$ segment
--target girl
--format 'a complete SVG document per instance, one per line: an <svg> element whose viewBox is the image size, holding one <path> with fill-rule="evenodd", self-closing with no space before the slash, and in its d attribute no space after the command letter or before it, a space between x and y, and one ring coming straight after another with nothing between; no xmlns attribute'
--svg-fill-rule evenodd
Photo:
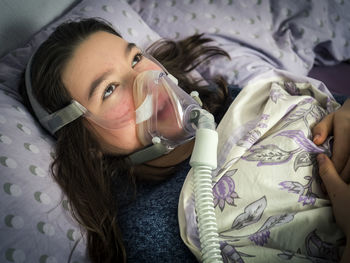
<svg viewBox="0 0 350 263"><path fill-rule="evenodd" d="M87 230L87 245L90 257L93 262L117 262L126 260L125 251L117 221L116 200L112 198L111 182L114 178L121 177L131 182L137 179L164 180L174 171L175 166L191 154L192 146L191 141L178 147L170 153L159 158L137 166L130 166L125 156L143 147L135 134L135 126L128 126L115 130L105 129L84 118L79 118L60 129L55 133L57 140L55 160L52 165L52 172L55 179L62 188L69 200L73 216ZM160 69L157 64L144 56L139 48L127 42L107 23L99 20L88 19L62 25L42 44L33 57L31 71L31 81L34 95L47 111L54 112L66 106L74 98L94 113L98 113L112 97L114 91L120 86L130 87L138 73L148 70ZM217 86L215 90L207 86L200 87L199 81L191 79L188 73L199 64L214 56L228 56L224 51L212 46L203 46L211 41L198 35L177 43L170 41L161 42L151 47L150 52L156 58L179 80L179 85L187 87L188 91L201 90L201 96L203 100L210 98L210 103L205 105L211 112L220 114L230 101L225 83L221 78L216 79ZM26 91L22 89L25 98L27 98ZM93 83L94 91L90 90ZM89 57L84 54L94 54Z"/></svg>
<svg viewBox="0 0 350 263"><path fill-rule="evenodd" d="M105 22L93 18L61 25L40 47L33 56L30 69L32 92L39 103L47 112L55 113L75 101L85 110L83 116L57 127L53 134L57 137L56 154L52 167L53 176L68 197L74 218L85 228L87 235L87 244L90 258L94 262L107 262L126 261L126 255L117 221L116 201L112 196L111 182L117 177L132 181L139 179L163 180L174 171L175 166L189 157L193 147L192 137L188 137L168 153L157 158L152 158L135 165L131 164L128 157L144 148L145 144L138 131L138 125L133 117L127 118L129 112L134 112L138 109L132 100L130 92L138 81L143 81L143 72L154 71L163 71L162 66L143 54L134 44L127 42ZM190 72L200 64L215 56L229 56L226 52L210 44L210 39L197 35L179 42L165 41L153 45L148 51L179 81L179 86L189 93L193 90L198 90L206 108L216 116L221 116L230 103L226 83L219 76L215 81L215 85L204 85L198 80L192 78ZM159 112L165 116L163 124L171 117L168 100L164 99ZM111 124L107 114L111 108L115 109L113 113L118 116L116 124ZM337 116L349 117L348 101L345 107L338 111ZM321 144L327 135L323 132L315 143ZM325 127L332 127L334 122L330 122ZM23 89L22 93L27 99L27 92ZM192 242L189 246L194 250ZM119 93L123 94L120 100ZM345 166L342 162L341 169Z"/></svg>

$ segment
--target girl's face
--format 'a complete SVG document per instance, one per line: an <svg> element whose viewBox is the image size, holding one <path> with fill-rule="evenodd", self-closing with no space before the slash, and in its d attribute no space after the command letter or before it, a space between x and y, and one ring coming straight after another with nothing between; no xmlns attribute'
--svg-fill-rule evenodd
<svg viewBox="0 0 350 263"><path fill-rule="evenodd" d="M97 114L101 113L113 103L117 100L118 89L123 91L126 95L123 100L118 102L119 111L120 117L129 112L134 112L135 108L132 96L132 89L135 78L141 72L148 70L162 70L159 66L152 61L142 56L141 52L134 44L130 43L115 35L101 31L93 34L81 43L76 49L73 56L64 69L62 75L62 81L72 97L91 112ZM117 129L106 129L89 120L85 123L97 136L105 152L119 154L128 154L143 147L137 136L135 120L131 120L127 125Z"/></svg>

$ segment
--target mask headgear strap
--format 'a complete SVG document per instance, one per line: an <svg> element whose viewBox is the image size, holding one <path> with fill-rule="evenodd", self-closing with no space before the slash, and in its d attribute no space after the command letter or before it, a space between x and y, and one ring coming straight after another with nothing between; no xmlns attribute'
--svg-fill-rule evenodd
<svg viewBox="0 0 350 263"><path fill-rule="evenodd" d="M138 151L131 154L127 157L132 165L138 165L157 158L163 156L163 155L168 153L174 149L161 143L160 139L158 137L154 137L152 141L153 145L150 146Z"/></svg>
<svg viewBox="0 0 350 263"><path fill-rule="evenodd" d="M30 58L25 71L25 81L26 91L31 105L33 110L41 125L53 135L55 134L55 132L67 124L73 121L81 116L85 113L85 109L81 107L80 104L73 100L70 104L63 108L51 114L42 107L34 96L32 89L31 80L31 68L33 57L35 52Z"/></svg>

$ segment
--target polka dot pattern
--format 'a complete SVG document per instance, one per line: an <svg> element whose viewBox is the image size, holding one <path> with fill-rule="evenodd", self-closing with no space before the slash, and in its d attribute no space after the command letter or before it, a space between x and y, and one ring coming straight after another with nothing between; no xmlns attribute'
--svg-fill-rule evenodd
<svg viewBox="0 0 350 263"><path fill-rule="evenodd" d="M46 255L42 255L39 260L40 263L58 263L57 259L55 257Z"/></svg>
<svg viewBox="0 0 350 263"><path fill-rule="evenodd" d="M6 144L11 144L12 142L11 138L8 137L8 136L0 134L0 142Z"/></svg>
<svg viewBox="0 0 350 263"><path fill-rule="evenodd" d="M11 158L9 158L5 156L0 156L0 164L1 164L6 167L14 169L18 166L17 165L16 161Z"/></svg>
<svg viewBox="0 0 350 263"><path fill-rule="evenodd" d="M9 227L15 228L18 229L22 228L24 225L24 221L22 217L13 215L7 215L5 218L5 224Z"/></svg>
<svg viewBox="0 0 350 263"><path fill-rule="evenodd" d="M51 155L53 142L50 138L43 139L43 133L27 112L23 106L5 93L1 93L0 100L0 122L7 125L0 125L0 143L1 147L0 158L0 191L2 227L2 235L12 237L1 241L0 253L4 262L38 262L38 257L40 262L59 262L55 256L57 252L54 247L60 247L62 258L68 258L72 244L76 241L80 231L76 224L70 219L66 210L60 205L62 192L49 175L49 165L52 159ZM84 262L86 258L82 254L72 255L76 262ZM77 251L84 251L85 247L81 243ZM53 245L47 246L48 241ZM69 229L71 234L67 237ZM62 240L67 240L62 244Z"/></svg>
<svg viewBox="0 0 350 263"><path fill-rule="evenodd" d="M13 248L8 248L5 253L5 257L7 261L12 262L20 263L25 262L26 258L26 256L24 252L22 250Z"/></svg>
<svg viewBox="0 0 350 263"><path fill-rule="evenodd" d="M217 74L224 76L228 81L242 86L245 81L271 68L271 65L302 75L307 75L315 62L330 65L350 58L350 47L349 43L350 35L346 21L350 21L350 2L341 0L333 2L326 0L269 1L265 0L249 0L245 1L223 0L214 1L210 0L203 1L199 0L177 0L169 1L154 0L150 1L133 1L131 5L151 27L163 37L168 38L182 39L196 33L205 33L220 44L230 55L232 60L224 63L223 58L213 59L210 65L206 65L197 69L201 75L209 78ZM256 71L244 70L249 63L254 63ZM312 52L308 54L302 53L306 47L310 47ZM329 55L324 54L329 52L332 56L331 61ZM316 53L315 50L324 50Z"/></svg>
<svg viewBox="0 0 350 263"><path fill-rule="evenodd" d="M21 195L22 194L22 190L21 187L15 184L9 183L5 183L3 187L5 192L6 193L12 196L17 197Z"/></svg>

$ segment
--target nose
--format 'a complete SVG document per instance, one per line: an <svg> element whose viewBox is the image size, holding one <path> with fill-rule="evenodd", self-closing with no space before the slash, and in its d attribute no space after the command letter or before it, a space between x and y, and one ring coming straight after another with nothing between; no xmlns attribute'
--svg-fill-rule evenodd
<svg viewBox="0 0 350 263"><path fill-rule="evenodd" d="M135 80L140 73L151 70L160 70L159 67L151 67L145 68L147 67L140 69L137 70L133 69L131 69L128 73L126 79L127 79L127 83L126 84L131 87L133 87Z"/></svg>
<svg viewBox="0 0 350 263"><path fill-rule="evenodd" d="M131 69L131 71L130 69L126 75L125 74L124 85L127 87L132 89L133 86L136 78L141 72L137 71L133 69Z"/></svg>

